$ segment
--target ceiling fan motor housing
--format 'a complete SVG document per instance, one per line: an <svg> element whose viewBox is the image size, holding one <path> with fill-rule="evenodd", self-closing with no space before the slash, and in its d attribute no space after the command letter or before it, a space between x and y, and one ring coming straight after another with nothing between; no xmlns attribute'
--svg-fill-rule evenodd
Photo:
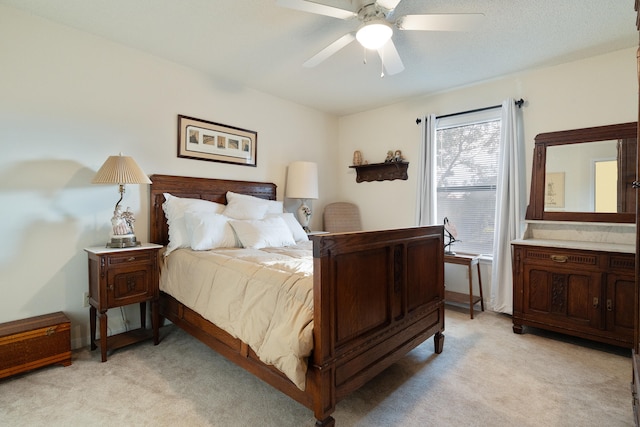
<svg viewBox="0 0 640 427"><path fill-rule="evenodd" d="M380 48L390 39L393 34L392 27L386 19L384 11L375 3L370 3L362 7L358 12L358 18L362 23L356 34L356 38L361 45L367 49L376 50Z"/></svg>
<svg viewBox="0 0 640 427"><path fill-rule="evenodd" d="M384 10L374 2L363 5L358 11L357 15L359 20L366 24L372 20L386 20L386 14Z"/></svg>

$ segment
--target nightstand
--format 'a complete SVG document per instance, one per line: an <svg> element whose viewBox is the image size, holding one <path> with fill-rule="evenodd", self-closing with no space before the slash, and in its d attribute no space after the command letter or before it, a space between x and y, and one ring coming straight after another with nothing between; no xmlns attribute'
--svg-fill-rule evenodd
<svg viewBox="0 0 640 427"><path fill-rule="evenodd" d="M102 362L107 361L107 351L123 347L153 337L154 344L158 345L159 314L158 309L159 287L158 257L162 245L150 244L142 244L141 246L126 248L114 248L98 247L84 248L88 255L90 320L91 349L96 350L96 317L100 318L100 343ZM107 337L107 309L129 305L135 303L140 303L140 328ZM152 330L146 329L146 302L151 302L151 308Z"/></svg>

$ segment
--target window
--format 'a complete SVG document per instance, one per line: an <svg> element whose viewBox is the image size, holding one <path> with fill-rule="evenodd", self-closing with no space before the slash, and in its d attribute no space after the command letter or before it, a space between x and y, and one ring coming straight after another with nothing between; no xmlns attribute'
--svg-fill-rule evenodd
<svg viewBox="0 0 640 427"><path fill-rule="evenodd" d="M436 214L441 224L446 216L456 228L458 233L457 240L450 249L454 251L481 254L492 254L495 216L500 136L501 127L500 108L480 112L441 118L436 122Z"/></svg>

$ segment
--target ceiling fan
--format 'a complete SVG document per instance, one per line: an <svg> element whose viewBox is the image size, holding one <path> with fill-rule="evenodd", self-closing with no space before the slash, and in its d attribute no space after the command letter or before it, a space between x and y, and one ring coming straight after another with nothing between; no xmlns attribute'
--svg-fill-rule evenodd
<svg viewBox="0 0 640 427"><path fill-rule="evenodd" d="M393 34L393 29L404 30L433 31L467 31L478 25L484 16L483 14L439 14L405 15L394 19L394 11L401 0L352 0L357 6L356 12L305 0L277 0L277 5L288 8L323 15L345 20L356 19L361 23L358 29L346 34L335 41L305 62L303 66L313 68L355 40L359 41L364 48L377 51L382 61L384 69L390 75L396 74L404 70L404 65L391 38Z"/></svg>

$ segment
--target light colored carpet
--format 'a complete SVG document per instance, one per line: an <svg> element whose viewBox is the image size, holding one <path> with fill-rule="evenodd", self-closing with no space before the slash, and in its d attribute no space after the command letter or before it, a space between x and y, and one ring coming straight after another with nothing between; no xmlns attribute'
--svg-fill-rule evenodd
<svg viewBox="0 0 640 427"><path fill-rule="evenodd" d="M630 388L631 372L630 351L540 331L517 335L512 332L510 317L489 312L479 313L474 320L469 319L468 310L447 307L444 352L438 356L433 353L432 338L339 404L334 416L338 426L633 426ZM162 329L163 340L158 347L146 342L115 351L106 363L101 363L99 351L91 352L86 348L74 352L72 365L68 367L49 367L0 381L0 426L249 426L313 426L315 421L312 412L234 365L179 329L169 326Z"/></svg>

